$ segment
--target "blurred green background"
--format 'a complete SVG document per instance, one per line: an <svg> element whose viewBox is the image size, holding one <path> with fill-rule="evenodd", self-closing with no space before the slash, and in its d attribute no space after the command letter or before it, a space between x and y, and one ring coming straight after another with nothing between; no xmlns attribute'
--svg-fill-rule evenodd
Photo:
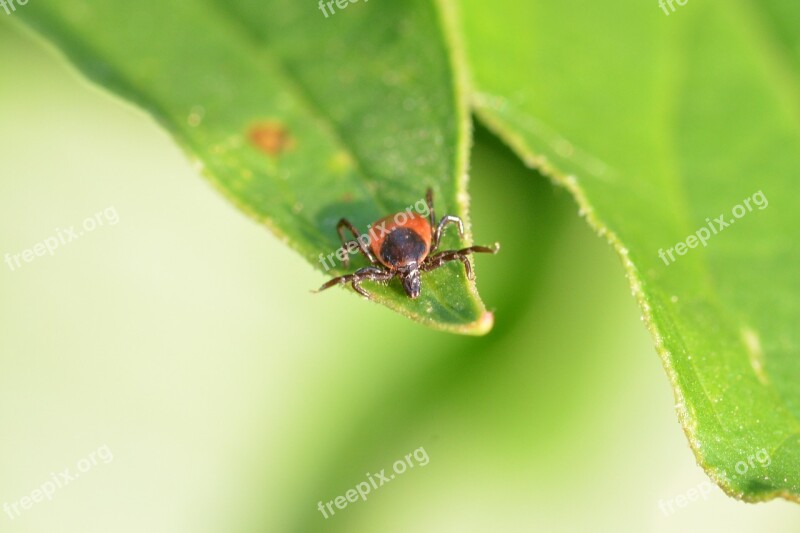
<svg viewBox="0 0 800 533"><path fill-rule="evenodd" d="M496 316L496 328L485 338L467 338L434 332L341 290L315 295L308 292L326 279L262 228L244 217L201 179L169 138L145 114L87 85L52 50L14 25L0 23L0 218L0 254L17 253L106 208L116 208L120 223L99 229L14 271L0 263L0 504L15 502L105 444L114 455L15 518L0 512L0 532L223 532L709 531L799 531L800 509L784 501L749 505L726 498L715 486L708 496L666 515L658 505L708 481L694 460L674 413L672 393L613 251L589 231L568 194L522 166L501 144L479 128L473 153L471 185L473 229L477 243L502 242L501 254L476 261L481 294ZM431 459L326 520L317 509L317 501L329 501L420 446Z"/></svg>

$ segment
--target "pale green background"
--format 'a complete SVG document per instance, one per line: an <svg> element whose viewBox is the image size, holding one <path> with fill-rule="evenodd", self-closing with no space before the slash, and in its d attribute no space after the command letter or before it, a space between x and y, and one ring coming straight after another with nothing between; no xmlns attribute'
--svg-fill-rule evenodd
<svg viewBox="0 0 800 533"><path fill-rule="evenodd" d="M496 328L486 339L463 338L431 331L340 290L310 294L325 279L260 226L241 215L197 175L168 137L146 115L87 85L46 46L14 26L0 25L0 254L16 253L108 206L115 207L121 219L13 272L0 263L0 503L16 501L104 444L115 455L13 521L0 513L0 532L152 533L259 532L558 532L799 531L800 509L784 501L750 506L727 498L715 487L710 496L664 517L657 502L686 492L707 479L695 462L675 417L671 390L613 252L585 226L569 196L520 164L482 131L475 154L472 182L474 233L478 242L502 241L502 253L478 261L479 285L486 304L496 310ZM326 521L315 508L422 445L431 459Z"/></svg>

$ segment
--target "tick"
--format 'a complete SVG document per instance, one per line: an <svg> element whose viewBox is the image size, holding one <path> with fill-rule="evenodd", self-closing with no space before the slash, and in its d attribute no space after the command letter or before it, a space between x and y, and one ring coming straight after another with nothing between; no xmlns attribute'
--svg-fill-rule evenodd
<svg viewBox="0 0 800 533"><path fill-rule="evenodd" d="M337 285L351 284L354 290L365 297L369 297L369 293L360 286L362 281L387 282L396 277L400 278L405 293L412 299L417 299L421 290L421 273L437 269L449 261L460 260L464 265L467 277L474 280L474 275L468 256L473 253L497 253L500 244L496 243L491 247L473 246L457 250L437 251L444 228L449 224L456 224L460 237L464 236L464 223L458 216L446 215L436 222L433 204L433 194L430 188L426 192L427 217L409 210L384 217L371 225L370 239L359 239L360 233L348 219L342 218L336 227L345 251L355 244L372 265L358 269L354 273L334 278L321 286L318 292ZM356 240L347 241L344 230L349 230ZM343 265L349 266L349 258L346 254Z"/></svg>

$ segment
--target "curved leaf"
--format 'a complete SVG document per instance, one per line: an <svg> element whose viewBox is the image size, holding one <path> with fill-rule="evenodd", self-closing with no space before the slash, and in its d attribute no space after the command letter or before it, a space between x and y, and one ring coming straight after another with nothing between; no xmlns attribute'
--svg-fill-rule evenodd
<svg viewBox="0 0 800 533"><path fill-rule="evenodd" d="M88 77L145 109L170 132L225 195L241 209L263 223L320 270L340 245L334 226L341 217L349 217L361 231L383 215L401 211L422 199L428 186L435 188L438 214L467 215L466 156L468 141L467 105L459 92L458 75L448 53L437 10L427 1L356 4L327 18L311 4L282 0L266 4L253 1L176 3L91 0L81 3L31 3L16 14L54 41ZM453 332L480 334L489 330L493 322L459 264L453 264L424 276L422 297L412 302L395 281L387 287L365 283L376 301L428 325ZM337 262L326 276L348 272ZM445 244L460 245L453 236ZM355 267L367 264L358 258Z"/></svg>
<svg viewBox="0 0 800 533"><path fill-rule="evenodd" d="M544 170L573 193L589 223L617 249L674 388L677 412L699 462L728 494L750 501L781 497L800 501L800 277L796 269L800 259L800 197L796 175L800 165L800 125L797 50L785 46L798 42L797 9L776 1L766 3L784 15L780 31L774 31L753 1L672 4L677 9L629 0L614 3L482 1L466 0L461 13L475 89L474 103L480 117L518 152L528 164Z"/></svg>

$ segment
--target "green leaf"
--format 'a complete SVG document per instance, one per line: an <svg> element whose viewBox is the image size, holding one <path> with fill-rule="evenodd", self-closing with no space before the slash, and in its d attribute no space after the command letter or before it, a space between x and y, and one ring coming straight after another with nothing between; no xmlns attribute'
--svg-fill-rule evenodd
<svg viewBox="0 0 800 533"><path fill-rule="evenodd" d="M691 2L666 15L655 1L586 2L582 0L536 2L464 0L460 13L474 88L474 102L478 115L530 165L541 169L572 192L588 222L616 248L674 388L677 411L698 461L728 494L751 502L777 497L800 501L800 245L800 197L797 182L800 165L800 71L798 53L800 8L788 2ZM736 223L709 236L704 247L697 242L665 262L658 254L714 223L719 215Z"/></svg>
<svg viewBox="0 0 800 533"><path fill-rule="evenodd" d="M348 217L363 232L376 219L405 209L423 198L428 185L435 189L437 213L467 217L466 160L469 138L467 101L460 93L459 74L449 54L437 9L429 1L359 3L326 18L313 3L283 0L266 3L254 0L178 3L90 0L81 3L33 2L16 14L57 44L88 77L146 110L174 136L223 194L245 212L266 225L317 268L324 271L319 255L328 256L340 246L335 226L340 217ZM422 296L415 301L406 297L396 280L386 287L365 283L372 299L432 327L460 333L484 334L493 322L460 264L452 264L424 276ZM319 282L349 271L338 268L326 272ZM451 236L443 244L453 246L464 244ZM357 260L354 267L367 264Z"/></svg>

